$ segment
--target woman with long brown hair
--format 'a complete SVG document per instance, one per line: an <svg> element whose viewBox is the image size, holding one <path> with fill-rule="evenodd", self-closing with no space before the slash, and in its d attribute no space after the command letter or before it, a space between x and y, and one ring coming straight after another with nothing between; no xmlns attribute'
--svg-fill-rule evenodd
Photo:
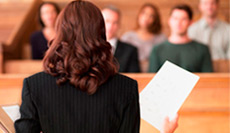
<svg viewBox="0 0 230 133"><path fill-rule="evenodd" d="M162 32L162 27L161 20L158 8L154 5L150 3L145 3L141 8L137 16L136 28L132 31L130 31L124 34L121 38L122 41L132 44L138 48L139 61L141 64L140 63L141 71L143 72L147 72L148 70L148 62L151 51L153 47L154 46L161 43L167 39L165 35Z"/></svg>
<svg viewBox="0 0 230 133"><path fill-rule="evenodd" d="M139 108L137 82L127 77L118 74L118 68L111 52L111 46L106 40L104 19L99 9L90 2L82 1L73 1L65 7L58 17L56 27L56 33L43 60L44 71L29 77L24 80L22 96L22 103L20 109L21 117L15 123L16 132L26 133L27 132L35 132L62 133L66 132L91 133L115 133L122 132L135 133L139 132L140 117Z"/></svg>
<svg viewBox="0 0 230 133"><path fill-rule="evenodd" d="M40 133L41 131L45 133L132 133L139 133L140 121L140 111L139 107L137 83L136 81L117 73L118 68L111 51L111 46L106 40L104 20L100 11L96 6L89 2L83 1L73 1L65 7L58 18L56 28L56 34L48 49L43 61L44 67L44 71L29 77L24 80L22 95L22 103L20 109L21 117L15 123L16 132L21 133ZM169 129L168 123L166 128Z"/></svg>

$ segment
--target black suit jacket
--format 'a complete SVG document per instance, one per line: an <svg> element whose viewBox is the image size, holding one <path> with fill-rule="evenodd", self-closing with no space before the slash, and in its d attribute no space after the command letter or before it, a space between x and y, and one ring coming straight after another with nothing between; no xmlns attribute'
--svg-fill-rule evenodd
<svg viewBox="0 0 230 133"><path fill-rule="evenodd" d="M15 123L15 128L17 133L40 133L41 130L44 133L139 133L140 120L140 116L138 96L137 82L127 77L118 74L111 78L105 83L99 87L95 94L91 95L81 91L68 83L68 82L60 86L56 85L56 78L48 74L42 72L25 79L23 84L22 99L22 103L20 109L21 117Z"/></svg>
<svg viewBox="0 0 230 133"><path fill-rule="evenodd" d="M140 72L139 62L138 59L138 55L137 48L129 44L122 42L118 40L117 42L117 46L115 52L115 54L114 55L120 65L119 73L120 72Z"/></svg>

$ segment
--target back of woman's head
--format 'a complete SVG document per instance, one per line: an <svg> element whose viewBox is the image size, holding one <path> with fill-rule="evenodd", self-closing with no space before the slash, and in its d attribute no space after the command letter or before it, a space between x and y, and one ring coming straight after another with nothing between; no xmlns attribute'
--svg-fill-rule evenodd
<svg viewBox="0 0 230 133"><path fill-rule="evenodd" d="M151 24L148 25L147 29L150 33L154 34L158 34L161 33L162 29L161 18L157 7L154 5L150 3L147 3L143 5L140 9L138 14L137 23L137 28L140 28L140 26L139 22L140 16L145 9L148 8L152 9L153 20Z"/></svg>
<svg viewBox="0 0 230 133"><path fill-rule="evenodd" d="M56 34L53 41L50 44L50 46L43 60L44 64L44 68L45 72L58 77L57 81L58 85L68 81L77 88L90 94L92 94L97 90L98 86L102 84L107 81L109 77L116 74L118 69L113 56L111 52L111 45L106 41L105 28L104 20L100 11L96 6L89 2L83 1L74 1L69 3L60 14L57 20L56 29Z"/></svg>

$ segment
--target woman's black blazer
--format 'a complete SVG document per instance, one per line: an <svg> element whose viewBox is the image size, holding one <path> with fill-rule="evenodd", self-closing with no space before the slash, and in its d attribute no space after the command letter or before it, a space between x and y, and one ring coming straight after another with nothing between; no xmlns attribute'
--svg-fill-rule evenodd
<svg viewBox="0 0 230 133"><path fill-rule="evenodd" d="M23 80L22 102L20 109L21 117L15 123L15 129L17 133L40 133L41 131L44 133L139 133L140 121L140 114L137 82L134 80L122 75L118 74L110 78L107 82L100 86L94 95L88 95L85 91L84 93L67 82L59 87L56 83L56 78L44 72L40 72Z"/></svg>

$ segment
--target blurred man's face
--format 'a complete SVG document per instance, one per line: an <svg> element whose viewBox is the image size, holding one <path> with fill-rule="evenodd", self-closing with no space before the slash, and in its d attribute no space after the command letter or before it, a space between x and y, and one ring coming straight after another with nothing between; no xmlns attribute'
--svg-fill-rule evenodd
<svg viewBox="0 0 230 133"><path fill-rule="evenodd" d="M119 29L119 14L109 9L104 9L103 11L102 9L102 13L105 21L106 30L106 34L107 40L109 40L117 36L117 33Z"/></svg>
<svg viewBox="0 0 230 133"><path fill-rule="evenodd" d="M218 4L216 0L200 0L199 8L203 16L204 15L206 17L212 17L210 18L216 17L218 8Z"/></svg>
<svg viewBox="0 0 230 133"><path fill-rule="evenodd" d="M176 10L173 10L169 19L169 26L171 30L172 34L177 34L183 36L181 35L185 35L187 34L187 30L191 23L191 20L190 20L188 15L186 11L178 9L174 9Z"/></svg>

